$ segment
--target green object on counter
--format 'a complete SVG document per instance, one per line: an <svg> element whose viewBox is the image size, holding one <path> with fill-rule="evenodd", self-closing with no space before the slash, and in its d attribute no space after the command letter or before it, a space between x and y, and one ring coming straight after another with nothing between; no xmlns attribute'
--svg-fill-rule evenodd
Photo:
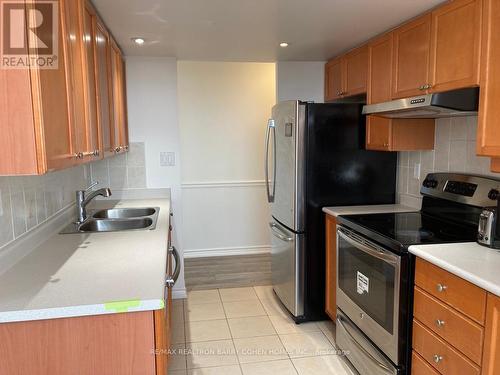
<svg viewBox="0 0 500 375"><path fill-rule="evenodd" d="M109 311L122 312L128 312L130 308L136 308L140 306L141 301L139 300L130 300L126 301L122 301L110 302L104 304L104 306L105 310Z"/></svg>

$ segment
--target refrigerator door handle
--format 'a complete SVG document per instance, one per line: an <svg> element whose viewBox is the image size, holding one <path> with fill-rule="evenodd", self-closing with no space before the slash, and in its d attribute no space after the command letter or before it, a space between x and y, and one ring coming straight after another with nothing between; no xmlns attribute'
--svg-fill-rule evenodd
<svg viewBox="0 0 500 375"><path fill-rule="evenodd" d="M294 238L292 237L287 236L285 233L280 230L277 224L273 223L269 223L269 225L274 235L280 239L286 242L290 242L294 240Z"/></svg>
<svg viewBox="0 0 500 375"><path fill-rule="evenodd" d="M267 197L269 203L273 203L274 199L276 183L276 149L275 124L273 119L269 119L267 128L266 133L265 161L265 178ZM269 143L271 136L271 132L273 135L273 180L273 187L272 194L270 190L269 171Z"/></svg>

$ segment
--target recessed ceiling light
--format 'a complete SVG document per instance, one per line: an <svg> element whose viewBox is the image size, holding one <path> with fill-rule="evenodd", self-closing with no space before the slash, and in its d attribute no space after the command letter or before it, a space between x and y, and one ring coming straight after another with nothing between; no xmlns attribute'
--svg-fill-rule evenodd
<svg viewBox="0 0 500 375"><path fill-rule="evenodd" d="M143 38L137 37L136 38L132 38L132 42L133 40L136 44L141 45L145 43L145 40Z"/></svg>
<svg viewBox="0 0 500 375"><path fill-rule="evenodd" d="M283 48L288 47L289 44L286 42L282 42L278 45Z"/></svg>

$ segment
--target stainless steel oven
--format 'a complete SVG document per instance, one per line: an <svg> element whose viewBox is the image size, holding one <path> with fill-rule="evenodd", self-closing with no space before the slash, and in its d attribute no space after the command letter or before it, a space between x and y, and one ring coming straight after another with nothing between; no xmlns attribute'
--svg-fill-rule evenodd
<svg viewBox="0 0 500 375"><path fill-rule="evenodd" d="M337 226L337 305L340 312L337 322L337 344L344 350L352 352L346 356L358 370L370 375L379 374L398 374L397 366L400 362L399 353L399 336L401 269L401 256L342 226Z"/></svg>

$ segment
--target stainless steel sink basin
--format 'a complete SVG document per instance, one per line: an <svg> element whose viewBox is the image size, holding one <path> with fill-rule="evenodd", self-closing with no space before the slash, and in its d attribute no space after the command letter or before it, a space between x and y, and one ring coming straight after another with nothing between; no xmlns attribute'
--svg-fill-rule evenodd
<svg viewBox="0 0 500 375"><path fill-rule="evenodd" d="M81 225L79 227L79 232L106 232L121 231L142 229L146 229L152 226L153 222L152 218L135 218L133 219L120 220L100 219L91 219L86 221Z"/></svg>
<svg viewBox="0 0 500 375"><path fill-rule="evenodd" d="M73 223L69 225L60 232L62 234L87 233L112 232L142 230L154 230L156 226L160 209L157 207L147 207L143 208L119 208L103 209L95 211L89 213L88 219L81 223Z"/></svg>
<svg viewBox="0 0 500 375"><path fill-rule="evenodd" d="M108 219L113 219L134 218L150 216L154 215L157 211L157 208L148 207L146 208L120 208L106 209L100 210L93 214L93 218Z"/></svg>

